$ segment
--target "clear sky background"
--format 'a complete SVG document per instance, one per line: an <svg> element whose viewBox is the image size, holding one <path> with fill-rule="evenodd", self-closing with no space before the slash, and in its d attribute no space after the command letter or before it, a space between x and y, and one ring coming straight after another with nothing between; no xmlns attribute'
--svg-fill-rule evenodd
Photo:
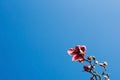
<svg viewBox="0 0 120 80"><path fill-rule="evenodd" d="M79 44L87 46L87 55L92 55L96 56L99 61L101 62L105 60L109 63L108 72L111 73L111 80L119 80L120 78L119 73L120 69L120 0L0 0L0 80L89 80L90 75L86 73L81 72L83 64L75 63L77 62L72 62L71 57L67 53L67 49L75 46Z"/></svg>

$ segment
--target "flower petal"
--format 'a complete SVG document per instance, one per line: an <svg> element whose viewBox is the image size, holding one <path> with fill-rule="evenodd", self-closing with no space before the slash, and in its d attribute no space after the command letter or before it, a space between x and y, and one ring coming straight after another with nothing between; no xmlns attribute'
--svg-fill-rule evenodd
<svg viewBox="0 0 120 80"><path fill-rule="evenodd" d="M74 48L80 50L82 48L80 47L82 46L78 45Z"/></svg>
<svg viewBox="0 0 120 80"><path fill-rule="evenodd" d="M73 55L72 60L73 61L79 61L77 60L81 61L79 62L84 61L84 57L82 55L76 54L77 55Z"/></svg>
<svg viewBox="0 0 120 80"><path fill-rule="evenodd" d="M69 55L74 55L74 53L75 49L73 48L71 48L67 51Z"/></svg>
<svg viewBox="0 0 120 80"><path fill-rule="evenodd" d="M79 62L83 62L85 59L83 57L78 60Z"/></svg>
<svg viewBox="0 0 120 80"><path fill-rule="evenodd" d="M79 48L84 52L86 51L86 47L87 46L83 45Z"/></svg>

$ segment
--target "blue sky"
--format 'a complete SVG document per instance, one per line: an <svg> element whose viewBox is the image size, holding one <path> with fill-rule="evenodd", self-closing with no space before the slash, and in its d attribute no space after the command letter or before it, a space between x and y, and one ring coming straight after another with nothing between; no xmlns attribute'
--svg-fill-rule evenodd
<svg viewBox="0 0 120 80"><path fill-rule="evenodd" d="M96 56L99 61L101 62L105 60L109 63L108 70L111 74L111 80L115 80L120 78L119 73L119 69L120 65L119 61L120 53L120 11L120 1L118 0L61 0L0 0L0 80L89 80L90 75L86 73L81 72L83 64L76 63L71 61L71 57L67 53L67 49L74 46L79 44L87 46L87 55L92 55Z"/></svg>

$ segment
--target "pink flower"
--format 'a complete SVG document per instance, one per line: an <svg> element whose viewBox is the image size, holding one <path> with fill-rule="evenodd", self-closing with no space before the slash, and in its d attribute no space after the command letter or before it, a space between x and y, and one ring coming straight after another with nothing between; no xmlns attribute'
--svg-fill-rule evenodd
<svg viewBox="0 0 120 80"><path fill-rule="evenodd" d="M82 45L83 46L78 45L74 48L70 48L68 51L68 54L72 56L72 60L75 61L79 61L80 62L84 61L84 56L86 53L86 46Z"/></svg>
<svg viewBox="0 0 120 80"><path fill-rule="evenodd" d="M91 66L86 65L82 68L84 68L84 70L88 72L91 68Z"/></svg>

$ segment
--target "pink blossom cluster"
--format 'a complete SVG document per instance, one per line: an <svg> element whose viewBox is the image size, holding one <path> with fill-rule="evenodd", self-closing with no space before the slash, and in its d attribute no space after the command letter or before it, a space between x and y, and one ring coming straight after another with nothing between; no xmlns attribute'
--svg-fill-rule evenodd
<svg viewBox="0 0 120 80"><path fill-rule="evenodd" d="M87 50L85 45L78 45L74 48L72 48L68 49L68 53L71 57L72 55L72 61L76 61L80 63L84 62L88 62L89 64L83 66L84 72L87 72L91 74L92 75L90 79L91 80L109 80L110 74L107 74L106 71L107 71L106 66L108 65L106 61L105 61L101 63L100 63L96 60L95 56L87 56L86 58L86 50ZM103 71L100 73L99 73L95 70L95 66L98 65L101 67L103 67Z"/></svg>

